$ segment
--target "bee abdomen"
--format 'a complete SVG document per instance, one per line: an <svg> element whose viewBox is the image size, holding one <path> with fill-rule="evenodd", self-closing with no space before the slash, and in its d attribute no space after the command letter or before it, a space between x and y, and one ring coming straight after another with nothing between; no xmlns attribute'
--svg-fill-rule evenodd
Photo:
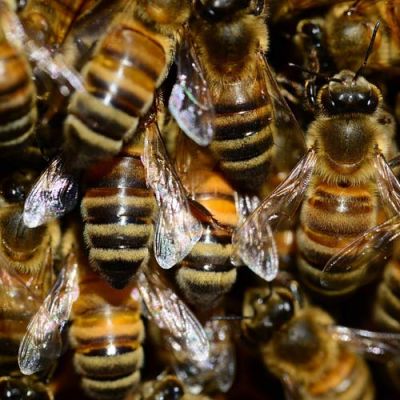
<svg viewBox="0 0 400 400"><path fill-rule="evenodd" d="M250 189L257 188L265 179L273 153L273 136L270 128L271 118L271 107L269 103L255 94L255 98L239 104L231 103L229 97L220 100L216 107L215 138L211 144L211 148L219 160L221 168L230 180L241 188Z"/></svg>
<svg viewBox="0 0 400 400"><path fill-rule="evenodd" d="M191 252L181 264L176 276L177 282L188 302L204 307L209 307L213 305L226 293L230 290L236 280L236 268L230 263L230 256L232 252L232 248L231 244L223 244L216 242L205 242L203 237L193 248Z"/></svg>
<svg viewBox="0 0 400 400"><path fill-rule="evenodd" d="M120 24L104 38L98 47L94 57L85 67L82 72L85 84L85 91L75 93L71 101L70 110L71 115L67 118L64 131L67 153L77 148L91 159L99 159L107 155L112 155L119 152L125 139L130 138L137 128L138 119L147 112L154 99L154 92L158 84L159 77L164 74L166 67L166 58L164 48L155 40L143 30L137 29L135 25L131 26Z"/></svg>
<svg viewBox="0 0 400 400"><path fill-rule="evenodd" d="M376 302L374 312L374 319L381 327L390 332L400 332L400 267L399 260L395 257L386 267L383 280L378 289Z"/></svg>
<svg viewBox="0 0 400 400"><path fill-rule="evenodd" d="M375 200L368 187L347 188L320 183L314 189L303 204L301 212L301 225L297 233L297 241L300 252L298 264L300 272L306 284L318 292L331 295L341 295L354 289L362 283L361 278L366 270L362 268L351 272L335 273L323 273L322 270L328 260L340 250L368 229L376 224L376 207ZM321 287L321 278L330 282L329 289Z"/></svg>
<svg viewBox="0 0 400 400"><path fill-rule="evenodd" d="M35 88L31 76L31 72L29 66L24 58L12 47L4 41L0 45L0 66L3 71L0 78L0 148L5 147L17 150L27 144L31 139L36 121L37 117L37 113L35 104L36 94Z"/></svg>
<svg viewBox="0 0 400 400"><path fill-rule="evenodd" d="M308 391L313 398L327 399L360 400L370 400L374 399L375 389L371 377L370 372L364 360L360 357L343 349L337 363L318 381L308 386Z"/></svg>
<svg viewBox="0 0 400 400"><path fill-rule="evenodd" d="M124 287L143 264L147 262L153 235L153 216L156 205L152 192L146 188L144 168L138 155L116 157L107 163L100 163L93 168L90 179L94 181L93 187L87 190L82 201L81 211L85 224L84 235L89 248L89 254L91 262L109 282L113 287L120 288Z"/></svg>
<svg viewBox="0 0 400 400"><path fill-rule="evenodd" d="M92 313L84 313L75 319L70 331L71 342L75 350L74 362L76 370L82 377L82 386L85 392L92 398L99 399L124 398L128 392L136 387L140 380L140 369L143 364L143 350L141 345L144 335L144 328L137 309L122 305L116 307L108 306Z"/></svg>

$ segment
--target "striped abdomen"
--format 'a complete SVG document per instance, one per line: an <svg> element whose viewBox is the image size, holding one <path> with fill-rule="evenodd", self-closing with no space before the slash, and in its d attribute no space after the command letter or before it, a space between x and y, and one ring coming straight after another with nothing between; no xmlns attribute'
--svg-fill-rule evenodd
<svg viewBox="0 0 400 400"><path fill-rule="evenodd" d="M383 279L378 288L377 297L375 301L374 316L375 322L380 326L378 327L389 332L395 332L400 333L400 256L400 248L399 243L396 243L392 260L387 265L384 272Z"/></svg>
<svg viewBox="0 0 400 400"><path fill-rule="evenodd" d="M74 358L75 371L82 377L81 386L89 397L97 400L106 399L124 399L128 392L135 390L140 381L140 369L143 363L143 350L141 346L144 336L144 328L140 316L140 303L131 296L132 286L122 291L110 288L103 280L96 276L91 276L84 279L80 284L80 295L73 307L73 321L69 332L71 344L75 351Z"/></svg>
<svg viewBox="0 0 400 400"><path fill-rule="evenodd" d="M298 266L303 279L308 286L320 293L328 295L340 295L350 291L364 283L362 277L365 272L365 268L360 268L351 272L335 273L322 273L323 268L328 260L340 250L368 229L376 225L377 221L377 204L373 189L370 185L366 184L355 187L329 184L318 180L308 194L302 206L300 220L301 224L297 232L297 242L299 251ZM321 287L321 277L330 284L328 288Z"/></svg>
<svg viewBox="0 0 400 400"><path fill-rule="evenodd" d="M95 51L94 57L83 69L83 74L85 90L74 93L69 108L69 114L64 127L67 155L79 150L80 158L80 163L85 164L102 157L117 154L126 140L135 132L139 118L147 112L153 102L155 89L159 86L166 73L168 62L167 57L174 42L157 35L135 21L121 21L107 34Z"/></svg>
<svg viewBox="0 0 400 400"><path fill-rule="evenodd" d="M229 260L232 252L231 237L231 232L213 224L208 220L203 220L203 234L199 241L193 248L191 252L180 264L176 276L177 281L187 301L193 304L203 307L211 307L217 305L218 300L231 288L236 279L236 269ZM212 214L217 221L233 229L237 223L237 216L233 190L220 175L216 174L203 182L196 192L195 199Z"/></svg>
<svg viewBox="0 0 400 400"><path fill-rule="evenodd" d="M362 358L354 353L349 351L345 348L341 348L335 364L325 372L323 376L317 381L309 384L305 389L305 391L309 397L304 397L307 398L326 400L330 399L351 400L373 400L375 397L375 390L367 364Z"/></svg>
<svg viewBox="0 0 400 400"><path fill-rule="evenodd" d="M32 78L30 67L24 57L13 47L6 40L0 30L0 68L1 72L0 77L0 157L7 156L11 153L19 151L24 147L28 145L32 139L35 124L37 119L36 100L36 93Z"/></svg>
<svg viewBox="0 0 400 400"><path fill-rule="evenodd" d="M113 287L120 288L125 287L141 265L147 262L153 234L153 215L155 208L155 200L153 194L146 186L145 171L138 152L132 147L126 147L121 154L111 159L105 160L94 166L90 172L88 188L82 201L81 211L85 224L84 235L89 248L89 256L92 264L107 280Z"/></svg>
<svg viewBox="0 0 400 400"><path fill-rule="evenodd" d="M271 128L271 105L260 82L255 76L244 77L244 78L232 84L225 85L221 82L213 82L209 85L213 88L212 95L216 113L215 122L215 135L211 145L211 149L220 162L220 168L235 186L241 189L254 191L259 189L260 185L264 182L267 175L273 154L273 138Z"/></svg>
<svg viewBox="0 0 400 400"><path fill-rule="evenodd" d="M32 0L27 2L26 6L21 13L20 17L26 31L30 38L34 39L38 44L50 47L57 47L63 42L84 1L85 0Z"/></svg>

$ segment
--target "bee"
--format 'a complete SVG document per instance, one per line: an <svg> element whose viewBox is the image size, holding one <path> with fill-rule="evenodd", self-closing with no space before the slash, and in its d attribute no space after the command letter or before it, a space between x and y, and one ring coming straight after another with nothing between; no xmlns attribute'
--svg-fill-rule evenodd
<svg viewBox="0 0 400 400"><path fill-rule="evenodd" d="M79 238L81 227L77 226L67 231L63 248L64 264L53 287L29 323L24 337L19 348L18 361L21 372L26 376L50 368L60 356L63 348L62 333L68 322L72 320L72 325L69 335L71 344L75 351L74 363L78 372L82 377L82 385L86 393L95 398L110 398L116 396L122 399L139 381L140 374L139 369L143 360L140 344L143 337L143 327L139 315L138 292L153 322L161 329L174 349L179 349L197 362L201 362L209 356L209 345L206 333L194 315L172 290L170 285L161 274L154 261L140 269L131 285L122 290L116 290L111 288L93 272L89 272L88 261L83 253Z"/></svg>
<svg viewBox="0 0 400 400"><path fill-rule="evenodd" d="M35 86L32 79L32 72L28 63L24 56L7 39L2 28L0 26L0 67L2 72L0 78L0 116L1 120L0 133L0 144L1 158L9 157L27 146L32 140L37 117L36 102L36 93Z"/></svg>
<svg viewBox="0 0 400 400"><path fill-rule="evenodd" d="M90 398L99 399L115 398L122 399L132 390L137 390L140 380L140 369L143 364L144 356L141 344L144 338L144 328L140 313L140 298L136 288L129 286L122 291L110 288L102 278L90 270L88 266L80 269L79 288L79 296L72 308L72 324L69 330L69 341L74 353L74 360L75 370L81 377L81 385L84 391Z"/></svg>
<svg viewBox="0 0 400 400"><path fill-rule="evenodd" d="M117 288L124 288L140 267L147 264L154 235L154 251L158 264L165 269L170 268L187 255L202 233L202 226L192 215L187 201L186 194L172 165L169 160L158 129L158 123L155 119L157 114L153 114L144 123L134 141L125 147L118 156L102 161L92 169L89 184L82 202L82 216L85 223L85 238L90 250L90 258L92 263L105 277L111 285Z"/></svg>
<svg viewBox="0 0 400 400"><path fill-rule="evenodd" d="M56 252L61 239L60 227L58 221L53 221L40 227L34 228L29 228L24 225L23 220L23 203L37 175L33 169L27 168L20 168L19 170L13 171L8 170L0 179L0 251L6 259L8 267L25 274L35 274L52 266L54 255Z"/></svg>
<svg viewBox="0 0 400 400"><path fill-rule="evenodd" d="M233 1L222 3L218 1L199 1L195 3L195 12L190 24L190 30L177 61L178 69L178 80L173 88L169 101L169 109L184 132L202 146L210 144L210 149L219 162L219 167L236 189L256 194L265 180L275 152L274 143L285 151L285 156L278 159L293 165L304 148L304 139L291 112L282 96L265 59L264 55L268 49L268 31L265 22L265 7L256 7L248 1ZM277 137L272 134L275 128Z"/></svg>
<svg viewBox="0 0 400 400"><path fill-rule="evenodd" d="M244 297L242 329L244 335L248 340L258 343L262 359L267 369L281 381L289 398L304 399L330 399L335 398L356 399L373 399L375 391L370 372L364 359L359 354L374 357L380 361L386 361L399 355L399 335L380 333L354 329L336 325L330 315L320 308L308 304L299 290L298 282L290 281L270 286L248 289Z"/></svg>
<svg viewBox="0 0 400 400"><path fill-rule="evenodd" d="M369 45L369 37L373 31L377 20L381 21L382 27L377 35L375 51L371 56L368 66L369 70L392 72L398 75L400 63L400 8L397 0L382 0L374 1L358 0L334 5L325 16L326 43L329 51L339 69L356 69L359 62Z"/></svg>
<svg viewBox="0 0 400 400"><path fill-rule="evenodd" d="M195 395L188 393L181 381L174 376L170 375L163 374L159 376L154 380L143 383L142 388L140 393L128 398L128 400L148 400L163 399L186 400L208 400L209 397L201 395Z"/></svg>
<svg viewBox="0 0 400 400"><path fill-rule="evenodd" d="M236 206L236 193L224 176L215 169L215 163L208 151L185 138L180 130L176 152L176 160L177 170L184 186L191 200L190 205L193 214L203 226L203 233L200 239L194 246L191 251L175 268L175 279L186 301L194 305L199 309L216 307L235 282L237 274L235 265L231 263L230 258L232 254L231 235L238 222L238 214Z"/></svg>
<svg viewBox="0 0 400 400"><path fill-rule="evenodd" d="M71 181L80 171L96 161L117 154L125 143L129 142L136 130L139 118L145 115L153 103L155 91L163 81L173 60L180 29L190 15L190 3L186 0L148 2L142 0L129 3L123 12L119 13L108 31L98 44L91 59L82 69L83 86L76 90L70 101L68 115L64 124L64 141L61 159L56 159L47 169L34 187L25 205L24 220L28 226L37 226L52 218L58 217L71 210L76 205L77 197L73 194L76 190L76 185L71 185ZM42 204L40 211L37 204Z"/></svg>
<svg viewBox="0 0 400 400"><path fill-rule="evenodd" d="M4 377L0 377L0 397L3 399L17 398L23 400L33 399L42 400L53 400L54 398L53 394L49 388L43 384L39 382L32 382L32 380L28 378L24 378L20 379L13 377L6 377L2 376Z"/></svg>
<svg viewBox="0 0 400 400"><path fill-rule="evenodd" d="M115 288L124 288L142 264L147 264L149 257L149 250L154 235L153 222L157 208L156 202L152 190L146 186L146 172L141 159L143 152L143 143L133 143L124 147L118 156L104 160L92 167L88 174L86 190L81 205L82 218L85 223L84 233L86 241L89 247L89 256L92 264L106 279Z"/></svg>
<svg viewBox="0 0 400 400"><path fill-rule="evenodd" d="M352 252L348 252L333 264L325 266L329 259L360 235L377 224L379 215L377 192L381 195L381 200L389 210L398 193L390 188L398 182L384 159L390 154L394 129L394 118L383 109L383 100L379 89L360 75L362 69L355 73L345 69L333 77L318 92L316 108L317 117L310 125L307 133L308 151L282 184L275 189L233 235L235 249L247 265L271 271L270 279L277 275L278 263L273 235L280 222L290 219L300 206L300 225L297 231L298 259L299 272L307 286L322 294L331 296L344 294L361 285L373 273L368 268L369 262L351 264ZM367 53L363 66L368 58Z"/></svg>
<svg viewBox="0 0 400 400"><path fill-rule="evenodd" d="M19 15L22 23L27 35L36 42L37 45L49 47L54 50L63 42L72 24L85 0L70 0L67 2L59 0L52 0L48 1L40 0L29 0Z"/></svg>

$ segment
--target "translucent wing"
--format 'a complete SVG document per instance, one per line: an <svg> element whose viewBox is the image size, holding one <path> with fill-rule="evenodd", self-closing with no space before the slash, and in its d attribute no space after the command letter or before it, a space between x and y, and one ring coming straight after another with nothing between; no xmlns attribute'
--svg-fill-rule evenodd
<svg viewBox="0 0 400 400"><path fill-rule="evenodd" d="M28 323L40 306L40 301L17 273L7 267L8 262L3 253L0 253L0 303L0 330L3 335L11 334L17 336L18 334L22 335L25 330Z"/></svg>
<svg viewBox="0 0 400 400"><path fill-rule="evenodd" d="M260 204L260 200L258 196L235 192L235 201L236 209L238 213L239 217L239 224L243 223L249 216Z"/></svg>
<svg viewBox="0 0 400 400"><path fill-rule="evenodd" d="M78 186L77 179L73 176L65 171L63 162L60 156L53 160L45 171L41 175L36 183L35 183L26 199L24 206L23 220L25 225L32 228L42 225L54 218L59 218L74 208L78 199Z"/></svg>
<svg viewBox="0 0 400 400"><path fill-rule="evenodd" d="M163 268L167 269L172 267L183 259L190 251L200 238L202 234L202 225L193 216L190 211L186 193L172 165L169 160L165 147L160 135L157 125L154 123L147 128L145 137L144 154L142 160L146 170L147 178L146 176L147 183L153 190L155 194L159 208L159 212L155 230L154 245L154 251L158 264Z"/></svg>
<svg viewBox="0 0 400 400"><path fill-rule="evenodd" d="M366 330L355 329L342 326L335 326L329 326L329 331L339 340L345 343L347 343L359 353L368 358L375 359L382 362L386 362L394 358L400 357L400 334L396 333L392 333L374 332Z"/></svg>
<svg viewBox="0 0 400 400"><path fill-rule="evenodd" d="M69 319L73 303L77 298L79 293L78 284L78 266L76 256L72 253L68 258L65 266L61 271L52 289L37 312L28 325L27 331L20 345L18 357L18 361L21 372L26 375L30 375L41 370L46 370L51 367L52 363L61 355L62 346L61 333L62 329Z"/></svg>
<svg viewBox="0 0 400 400"><path fill-rule="evenodd" d="M377 183L380 196L382 200L386 206L392 213L396 214L400 214L400 184L398 180L392 171L391 167L386 161L384 157L381 153L377 153L374 159L375 170Z"/></svg>
<svg viewBox="0 0 400 400"><path fill-rule="evenodd" d="M204 329L190 310L168 286L163 281L159 274L159 271L143 271L138 274L138 287L145 305L146 305L151 317L159 328L167 332L168 339L175 352L183 352L196 362L201 362L207 359L209 355L209 344L206 333Z"/></svg>
<svg viewBox="0 0 400 400"><path fill-rule="evenodd" d="M20 47L23 51L39 70L44 71L49 75L51 79L66 83L65 90L69 91L68 86L80 91L83 87L81 76L64 62L62 55L54 55L46 48L35 43L26 33L16 13L8 6L7 2L1 0L0 5L0 21L8 40L12 43Z"/></svg>
<svg viewBox="0 0 400 400"><path fill-rule="evenodd" d="M297 121L294 115L283 96L265 57L261 55L262 59L260 63L264 68L263 72L266 82L266 87L271 102L273 115L274 137L274 143L277 149L277 154L275 160L278 171L290 171L307 151L304 134Z"/></svg>
<svg viewBox="0 0 400 400"><path fill-rule="evenodd" d="M379 225L368 230L328 260L323 270L324 273L349 273L364 268L366 275L368 265L372 265L376 259L382 259L381 262L384 266L384 260L391 254L390 247L393 242L400 234L400 216L397 215ZM322 276L321 283L324 287L331 288L333 283L331 279L325 279Z"/></svg>
<svg viewBox="0 0 400 400"><path fill-rule="evenodd" d="M310 181L314 167L316 163L316 154L314 149L310 149L306 155L301 159L283 183L277 187L245 221L234 233L232 239L235 257L239 256L250 269L265 280L270 281L274 279L278 272L278 257L275 242L273 236L273 231L277 229L281 221L292 217L300 205Z"/></svg>
<svg viewBox="0 0 400 400"><path fill-rule="evenodd" d="M207 82L203 74L201 65L195 53L196 52L188 37L184 42L181 49L178 54L176 63L178 68L177 81L172 89L168 104L169 110L183 131L193 140L197 143L202 146L208 145L212 140L214 133L214 109L209 91Z"/></svg>
<svg viewBox="0 0 400 400"><path fill-rule="evenodd" d="M236 366L235 349L232 341L231 326L233 325L226 321L218 320L211 320L206 323L205 328L210 344L210 354L209 358L201 363L196 363L180 352L178 353L174 352L174 369L178 377L184 382L191 392L196 394L206 390L207 392L215 390L223 392L227 392L232 385L236 370Z"/></svg>

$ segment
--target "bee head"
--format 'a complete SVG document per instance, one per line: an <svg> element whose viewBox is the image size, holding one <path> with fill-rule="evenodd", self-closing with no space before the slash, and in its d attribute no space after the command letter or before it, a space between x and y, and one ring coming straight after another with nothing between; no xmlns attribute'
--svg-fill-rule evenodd
<svg viewBox="0 0 400 400"><path fill-rule="evenodd" d="M245 317L242 322L242 329L246 338L255 341L266 341L270 339L273 333L277 331L280 327L292 319L295 309L294 299L289 290L278 288L273 288L263 287L250 289L246 292L243 307L243 314Z"/></svg>
<svg viewBox="0 0 400 400"><path fill-rule="evenodd" d="M380 93L379 89L364 78L351 71L343 70L332 78L328 83L321 88L319 98L320 107L326 114L331 115L354 113L361 113L372 114L377 108L380 101Z"/></svg>
<svg viewBox="0 0 400 400"><path fill-rule="evenodd" d="M182 385L180 381L176 377L172 376L166 376L157 384L152 397L155 400L177 400L181 399L184 395L184 390Z"/></svg>
<svg viewBox="0 0 400 400"><path fill-rule="evenodd" d="M230 18L238 12L244 10L248 8L250 4L250 0L195 0L195 7L198 13L206 20L215 22Z"/></svg>

